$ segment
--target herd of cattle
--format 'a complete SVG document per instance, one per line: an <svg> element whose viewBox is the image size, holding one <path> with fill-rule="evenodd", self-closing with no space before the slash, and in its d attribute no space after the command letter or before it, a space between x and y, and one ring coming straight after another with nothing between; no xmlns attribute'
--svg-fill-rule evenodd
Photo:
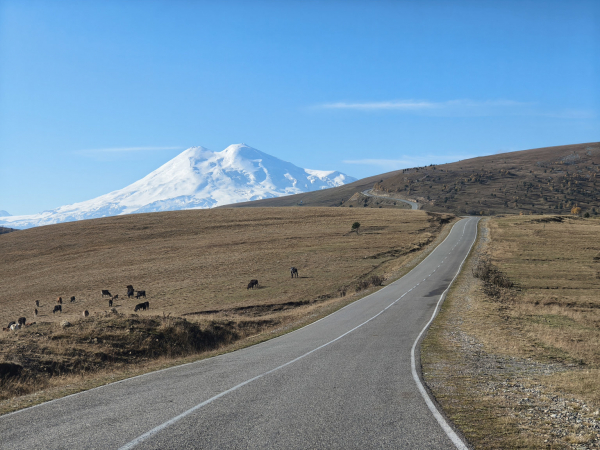
<svg viewBox="0 0 600 450"><path fill-rule="evenodd" d="M4 331L15 331L27 325L25 317L21 317L16 321L11 321L6 328L3 328ZM146 290L135 290L132 285L127 285L127 298L135 297L137 299L146 298ZM108 290L102 288L102 298L109 297L108 304L109 308L113 306L113 301L119 298L118 294L113 296ZM58 313L62 313L62 309L63 301L62 297L58 297L52 311L53 314ZM134 313L141 310L145 311L149 309L149 302L145 300L145 302L137 304L134 309ZM259 284L257 279L252 279L248 284L247 289L259 288ZM294 267L290 267L291 278L298 277L298 270ZM40 305L39 300L35 300L35 305L34 314L37 318ZM89 310L84 310L82 314L84 318L89 316ZM76 296L70 296L70 303L74 303L76 300Z"/></svg>
<svg viewBox="0 0 600 450"><path fill-rule="evenodd" d="M21 317L16 321L11 321L6 328L3 328L3 331L15 331L25 326L32 325L27 323L25 317ZM127 285L127 298L135 297L137 299L142 298L146 298L146 290L135 290L132 285ZM118 294L113 296L108 290L102 289L102 297L108 296L109 298L108 304L110 308L113 306L113 301L119 298ZM58 297L52 311L53 314L57 313L62 313L63 297ZM134 313L140 310L144 311L149 309L149 302L145 300L145 302L137 304L134 309ZM36 299L35 303L34 316L38 317L38 309L40 306L40 301ZM84 310L82 314L84 318L89 316L89 310ZM76 296L70 296L70 303L74 303L76 300Z"/></svg>

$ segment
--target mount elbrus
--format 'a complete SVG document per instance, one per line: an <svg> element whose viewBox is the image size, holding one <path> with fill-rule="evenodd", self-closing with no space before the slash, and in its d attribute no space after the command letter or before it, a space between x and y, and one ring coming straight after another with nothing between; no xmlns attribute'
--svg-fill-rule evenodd
<svg viewBox="0 0 600 450"><path fill-rule="evenodd" d="M238 202L269 198L339 186L356 179L336 171L313 170L301 168L243 144L235 144L218 153L202 147L189 148L162 166L138 181L126 187L90 200L60 207L34 215L0 217L0 225L13 228L25 228L56 223L126 214L176 210L209 208Z"/></svg>

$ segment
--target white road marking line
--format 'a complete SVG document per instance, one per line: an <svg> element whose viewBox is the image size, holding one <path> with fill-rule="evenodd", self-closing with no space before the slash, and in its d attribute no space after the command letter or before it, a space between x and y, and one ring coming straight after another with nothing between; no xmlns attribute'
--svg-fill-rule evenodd
<svg viewBox="0 0 600 450"><path fill-rule="evenodd" d="M468 450L468 448L462 440L455 432L445 419L431 400L427 392L421 382L416 370L415 351L418 342L433 320L436 316L442 302L450 287L460 272L465 261L470 253L469 251L461 263L457 272L449 285L440 298L432 316L429 321L421 331L417 338L414 342L411 351L411 371L418 388L428 407L444 431L450 439L459 450ZM476 233L470 248L474 245L478 234Z"/></svg>
<svg viewBox="0 0 600 450"><path fill-rule="evenodd" d="M362 323L332 340L288 362L245 381L206 400L191 408L175 417L152 429L130 442L119 448L119 450L129 450L146 440L150 437L205 406L226 395L237 390L242 387L265 376L275 372L304 358L309 355L337 341L376 318L394 305L409 292L415 288L413 287L378 313ZM434 315L426 326L426 328L433 319ZM442 426L447 435L448 431ZM427 397L425 400L431 402ZM434 253L435 249L429 256ZM450 431L453 432L450 427Z"/></svg>

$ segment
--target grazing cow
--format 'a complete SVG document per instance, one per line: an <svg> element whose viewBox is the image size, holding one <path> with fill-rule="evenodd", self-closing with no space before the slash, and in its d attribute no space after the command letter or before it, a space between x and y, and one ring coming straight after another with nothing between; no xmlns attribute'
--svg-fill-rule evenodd
<svg viewBox="0 0 600 450"><path fill-rule="evenodd" d="M53 314L57 312L61 312L62 314L62 305L58 304L60 305L55 305L53 310Z"/></svg>
<svg viewBox="0 0 600 450"><path fill-rule="evenodd" d="M39 307L39 300L37 300L35 301L36 307Z"/></svg>
<svg viewBox="0 0 600 450"><path fill-rule="evenodd" d="M113 298L109 299L109 307L112 307L113 305L113 299L111 299Z"/></svg>
<svg viewBox="0 0 600 450"><path fill-rule="evenodd" d="M297 268L293 267L290 268L291 276L293 279L295 275L296 279L298 276L298 272Z"/></svg>
<svg viewBox="0 0 600 450"><path fill-rule="evenodd" d="M251 280L247 287L247 289L254 289L255 285L258 289L259 282L258 284L258 280L254 279L252 280Z"/></svg>
<svg viewBox="0 0 600 450"><path fill-rule="evenodd" d="M13 331L19 330L21 327L22 326L18 324L14 324L10 326L10 330Z"/></svg>
<svg viewBox="0 0 600 450"><path fill-rule="evenodd" d="M134 297L134 289L132 285L129 285L125 288L127 288L127 297L129 298Z"/></svg>
<svg viewBox="0 0 600 450"><path fill-rule="evenodd" d="M82 312L84 318L89 316L89 312L88 310L84 310L83 313Z"/></svg>
<svg viewBox="0 0 600 450"><path fill-rule="evenodd" d="M135 312L137 312L139 310L146 310L147 308L147 303L149 302L143 302L145 303L140 303L135 306L134 311Z"/></svg>
<svg viewBox="0 0 600 450"><path fill-rule="evenodd" d="M38 312L38 311L36 308L34 311L34 314L37 318Z"/></svg>
<svg viewBox="0 0 600 450"><path fill-rule="evenodd" d="M62 304L63 303L62 298L63 297L58 297L57 299L57 303L60 304Z"/></svg>
<svg viewBox="0 0 600 450"><path fill-rule="evenodd" d="M113 300L117 300L119 296L117 295L119 294L117 294L113 296L112 299Z"/></svg>
<svg viewBox="0 0 600 450"><path fill-rule="evenodd" d="M70 298L70 302L72 303L75 302L76 299L75 296L71 296Z"/></svg>
<svg viewBox="0 0 600 450"><path fill-rule="evenodd" d="M146 307L146 309L149 309L149 302L148 301L144 302L144 303Z"/></svg>
<svg viewBox="0 0 600 450"><path fill-rule="evenodd" d="M108 290L104 290L103 288L102 293L102 297L107 296L112 297L111 293Z"/></svg>
<svg viewBox="0 0 600 450"><path fill-rule="evenodd" d="M138 299L142 297L146 298L146 295L145 290L141 290L136 292L135 298Z"/></svg>
<svg viewBox="0 0 600 450"><path fill-rule="evenodd" d="M24 317L20 317L19 319L18 317L17 323L22 326L24 326L26 322L26 318Z"/></svg>

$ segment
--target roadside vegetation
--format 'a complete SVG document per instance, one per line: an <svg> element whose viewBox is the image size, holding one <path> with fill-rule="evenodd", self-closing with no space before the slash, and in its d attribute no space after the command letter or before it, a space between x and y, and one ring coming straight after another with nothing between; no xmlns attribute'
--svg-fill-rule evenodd
<svg viewBox="0 0 600 450"><path fill-rule="evenodd" d="M271 338L315 320L355 300L388 281L397 278L447 233L454 216L415 211L327 208L248 208L172 212L123 216L40 227L0 236L0 322L4 326L22 316L31 324L15 332L3 331L0 335L0 413L142 372L208 356ZM134 306L140 301L126 297L127 284L145 291L151 309L134 313ZM111 307L100 292L104 289L119 295ZM52 313L57 297L63 297L62 313ZM299 278L291 278L290 267L298 268ZM258 286L248 290L248 282L256 278ZM352 225L360 222L360 232L353 231Z"/></svg>
<svg viewBox="0 0 600 450"><path fill-rule="evenodd" d="M480 225L480 239L423 343L422 360L424 377L434 396L447 414L477 449L539 448L600 448L600 244L600 220L573 216L514 216L493 218Z"/></svg>

